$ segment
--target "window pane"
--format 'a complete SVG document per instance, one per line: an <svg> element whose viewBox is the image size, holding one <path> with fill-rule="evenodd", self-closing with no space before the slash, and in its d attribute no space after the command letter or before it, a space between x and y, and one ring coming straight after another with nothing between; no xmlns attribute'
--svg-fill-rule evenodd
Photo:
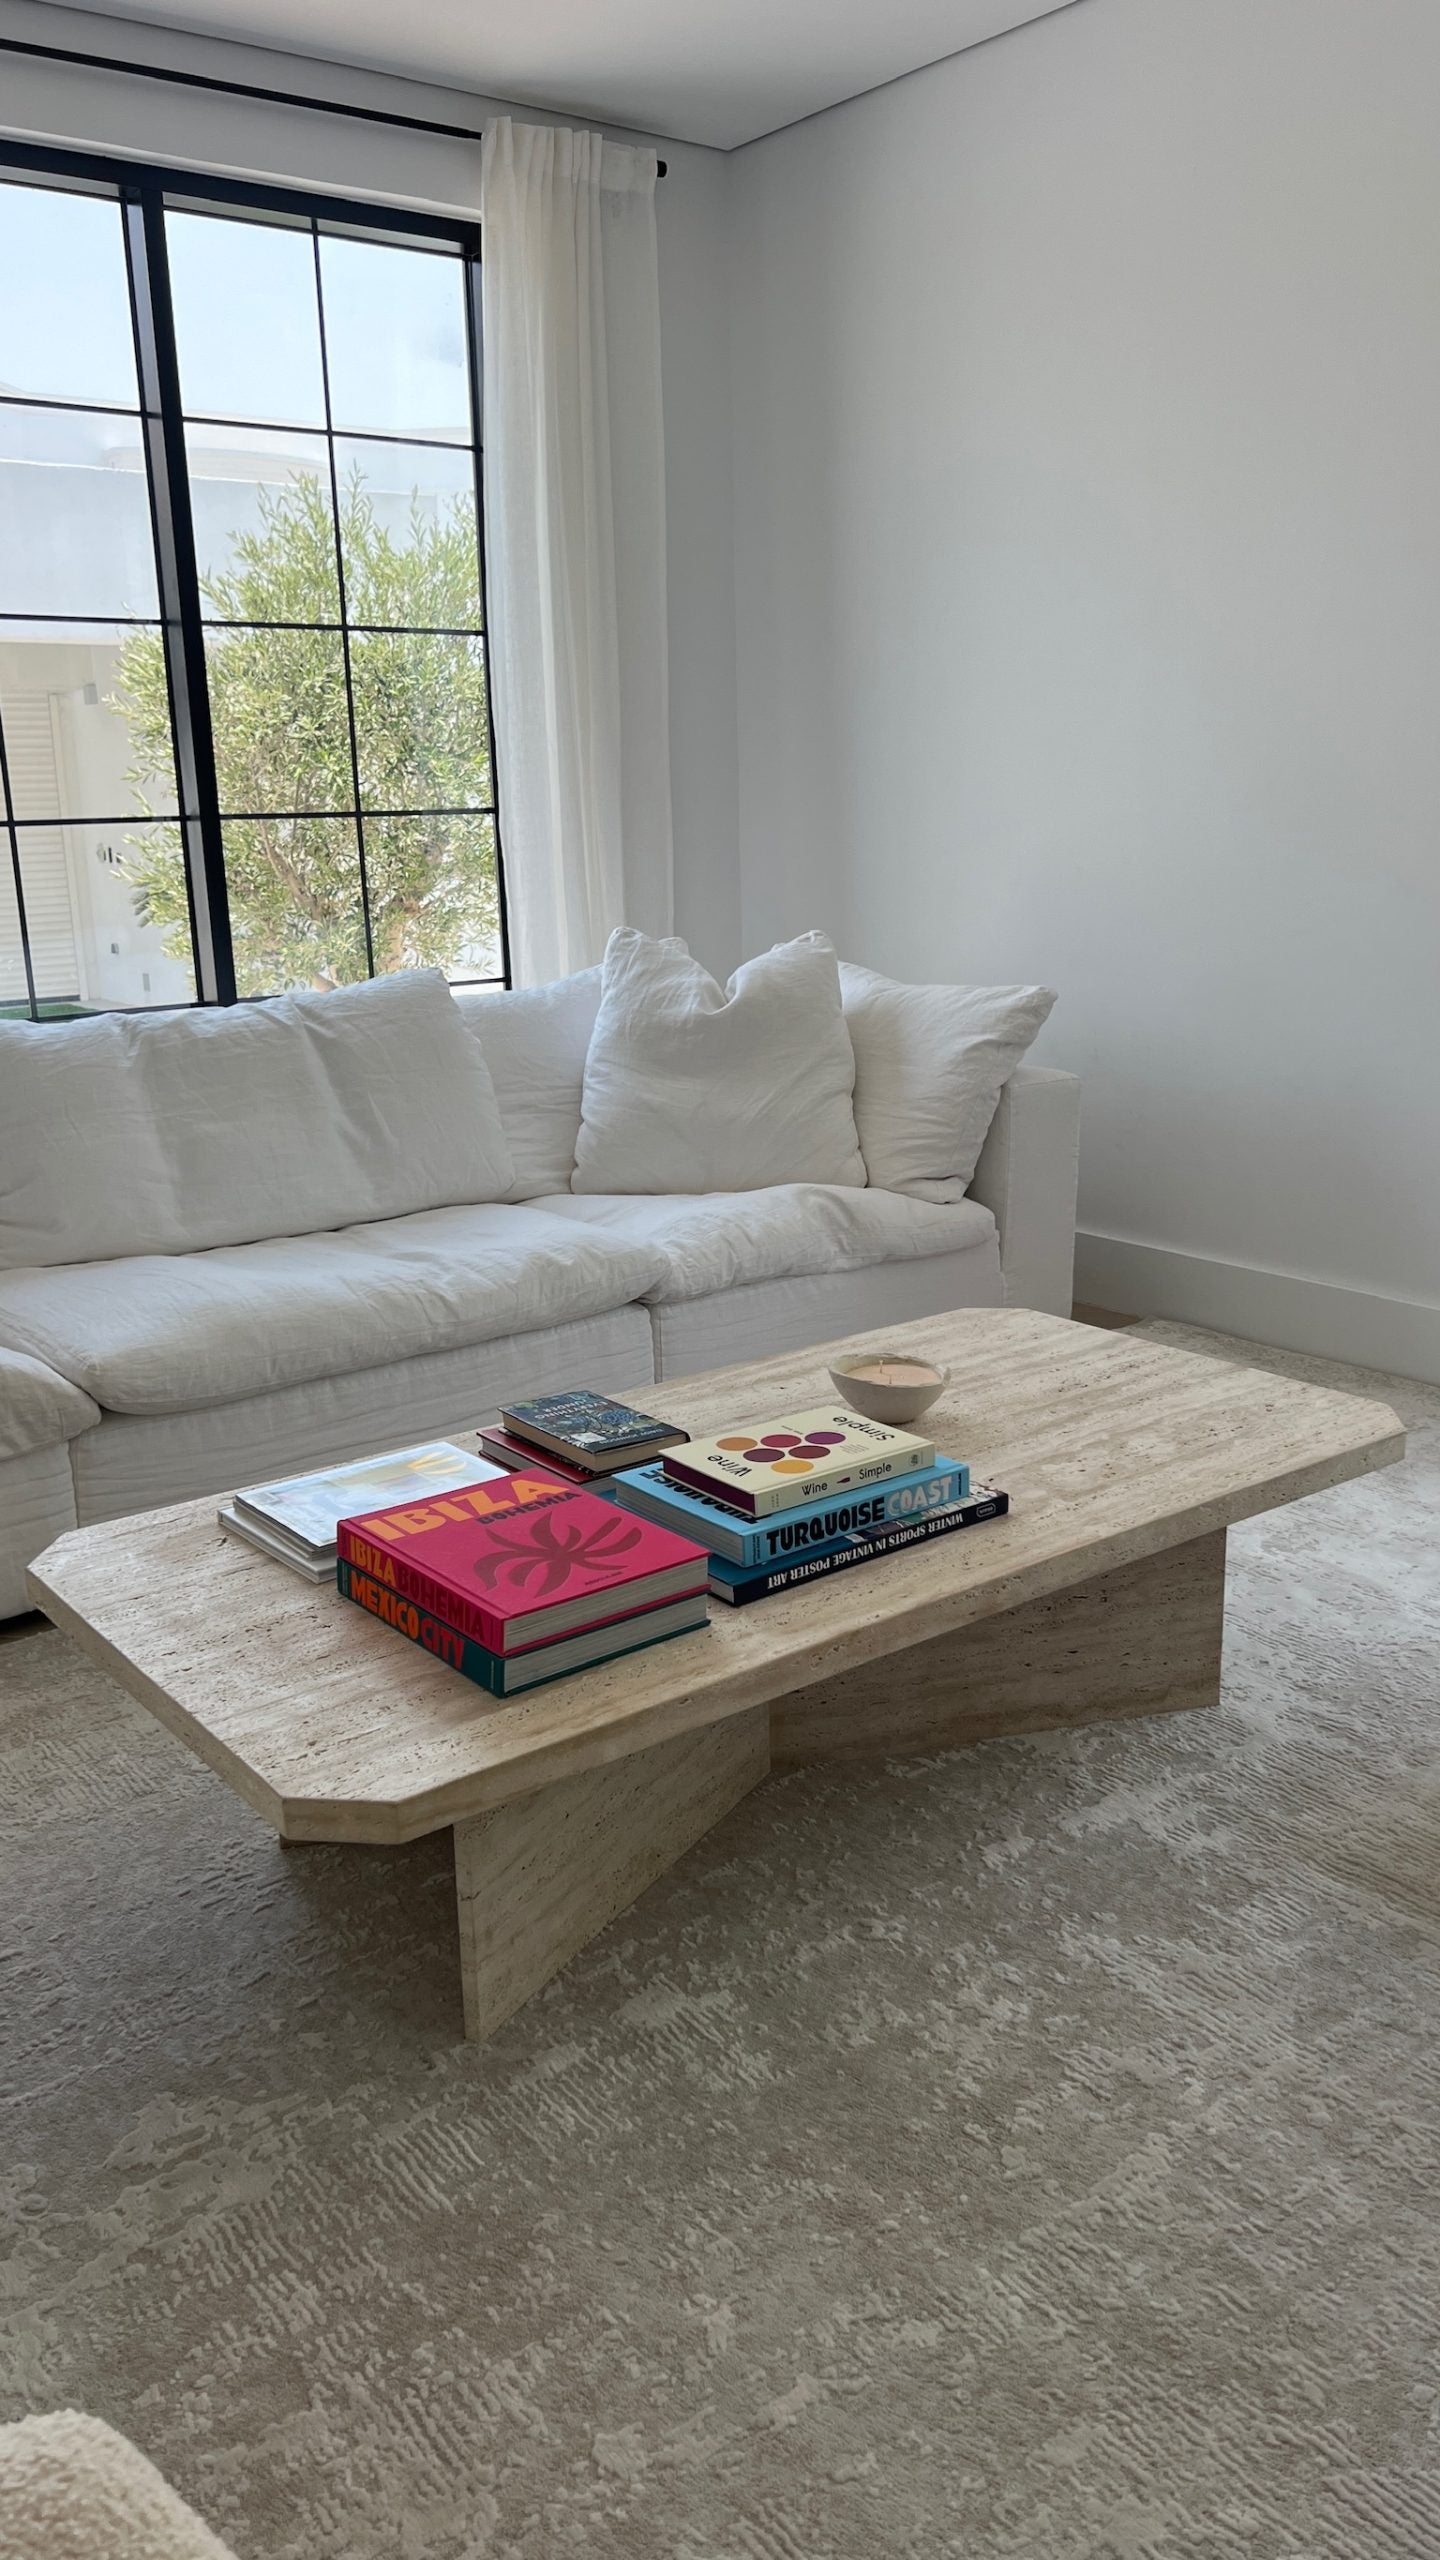
<svg viewBox="0 0 1440 2560"><path fill-rule="evenodd" d="M169 212L166 227L183 401L187 414L324 426L324 403L313 245L310 233L238 219Z"/></svg>
<svg viewBox="0 0 1440 2560"><path fill-rule="evenodd" d="M203 608L207 617L226 620L339 622L339 596L328 448L324 436L205 425L187 429L187 460Z"/></svg>
<svg viewBox="0 0 1440 2560"><path fill-rule="evenodd" d="M352 623L479 630L481 618L473 453L440 447L336 437L336 451L347 611Z"/></svg>
<svg viewBox="0 0 1440 2560"><path fill-rule="evenodd" d="M71 625L51 625L46 637L33 636L42 626L0 626L0 705L15 813L24 820L170 814L176 807L168 691L161 635L156 627L117 628L97 639Z"/></svg>
<svg viewBox="0 0 1440 2560"><path fill-rule="evenodd" d="M324 987L364 979L368 973L357 840L353 819L311 820L278 817L256 822L226 821L223 832L238 991L243 996L258 996L306 987Z"/></svg>
<svg viewBox="0 0 1440 2560"><path fill-rule="evenodd" d="M332 419L335 429L470 441L472 435L464 304L465 271L460 258L322 235L320 250Z"/></svg>
<svg viewBox="0 0 1440 2560"><path fill-rule="evenodd" d="M367 818L364 823L366 869L376 971L437 965L456 978L497 977L502 973L494 820L487 815L404 820Z"/></svg>
<svg viewBox="0 0 1440 2560"><path fill-rule="evenodd" d="M3 183L0 190L0 371L7 392L137 408L138 395L121 211L116 200Z"/></svg>
<svg viewBox="0 0 1440 2560"><path fill-rule="evenodd" d="M239 814L349 811L354 801L342 640L338 631L226 630L207 633L207 660L220 808Z"/></svg>
<svg viewBox="0 0 1440 2560"><path fill-rule="evenodd" d="M18 828L20 866L37 999L90 1007L183 1005L194 998L194 980L188 910L177 828L136 824L118 828L78 824Z"/></svg>
<svg viewBox="0 0 1440 2560"><path fill-rule="evenodd" d="M384 811L487 808L493 803L487 699L482 644L466 637L356 634L351 643L357 748L362 808Z"/></svg>
<svg viewBox="0 0 1440 2560"><path fill-rule="evenodd" d="M147 474L138 418L115 413L0 405L0 611L42 617L75 614L104 619L157 617L158 605Z"/></svg>

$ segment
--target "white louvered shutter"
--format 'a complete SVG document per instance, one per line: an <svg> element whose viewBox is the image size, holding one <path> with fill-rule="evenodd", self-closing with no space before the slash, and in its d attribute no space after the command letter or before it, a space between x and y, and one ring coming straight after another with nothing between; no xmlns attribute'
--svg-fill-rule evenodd
<svg viewBox="0 0 1440 2560"><path fill-rule="evenodd" d="M25 828L20 835L25 911L37 994L45 999L77 996L80 980L63 828ZM8 695L3 710L6 752L14 804L26 817L60 819L61 808L51 704L48 693ZM0 900L0 1001L23 1000L27 990L12 880Z"/></svg>

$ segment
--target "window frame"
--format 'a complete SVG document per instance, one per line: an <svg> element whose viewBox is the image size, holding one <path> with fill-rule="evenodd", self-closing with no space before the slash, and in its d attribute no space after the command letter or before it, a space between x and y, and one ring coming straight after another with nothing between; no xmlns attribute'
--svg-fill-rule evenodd
<svg viewBox="0 0 1440 2560"><path fill-rule="evenodd" d="M435 241L458 253L462 266L469 388L482 652L488 720L492 807L487 811L494 839L501 968L500 977L457 980L455 984L510 988L511 965L492 691L483 480L484 409L481 358L481 239L479 223L322 193L300 185L243 181L93 152L0 139L0 181L28 178L119 201L125 246L150 512L195 968L197 1006L264 1000L238 995L206 662L205 623L197 561L165 221L167 210L281 218L318 241L322 231L397 246ZM55 1000L37 994L27 926L19 839L0 719L0 829L14 881L29 1018L41 1022ZM341 621L353 745L349 624L341 589ZM361 878L367 957L373 962L363 860ZM53 400L40 405L85 412L96 402ZM85 1006L86 1013L155 1008ZM327 401L326 439L333 459L333 428Z"/></svg>

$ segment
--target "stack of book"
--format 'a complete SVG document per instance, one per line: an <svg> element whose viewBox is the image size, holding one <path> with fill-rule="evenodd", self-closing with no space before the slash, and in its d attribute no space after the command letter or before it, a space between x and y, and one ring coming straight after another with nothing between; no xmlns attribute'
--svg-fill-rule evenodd
<svg viewBox="0 0 1440 2560"><path fill-rule="evenodd" d="M221 1527L318 1583L334 1578L342 1597L498 1697L705 1626L710 1595L738 1606L1002 1515L1009 1497L921 1438L836 1404L692 1441L684 1431L587 1389L505 1408L501 1426L463 1442L429 1442L369 1460L247 1489L220 1505Z"/></svg>
<svg viewBox="0 0 1440 2560"><path fill-rule="evenodd" d="M318 1470L236 1492L220 1504L217 1517L223 1530L317 1583L334 1583L338 1522L347 1515L504 1478L510 1470L479 1455L477 1446L437 1440L329 1469Z"/></svg>
<svg viewBox="0 0 1440 2560"><path fill-rule="evenodd" d="M939 1454L927 1439L838 1406L813 1409L752 1427L739 1426L616 1477L617 1500L649 1521L696 1540L709 1550L709 1592L732 1606L747 1603L1005 1514L1010 1497L994 1486L971 1483L969 1466Z"/></svg>
<svg viewBox="0 0 1440 2560"><path fill-rule="evenodd" d="M338 1523L336 1577L341 1596L496 1696L510 1696L562 1675L707 1624L707 1551L692 1540L579 1491L537 1467L523 1466L503 1478L351 1516Z"/></svg>
<svg viewBox="0 0 1440 2560"><path fill-rule="evenodd" d="M502 1408L500 1426L480 1430L478 1444L488 1458L510 1468L539 1461L571 1486L613 1500L615 1472L644 1464L688 1440L684 1430L589 1389L577 1388Z"/></svg>

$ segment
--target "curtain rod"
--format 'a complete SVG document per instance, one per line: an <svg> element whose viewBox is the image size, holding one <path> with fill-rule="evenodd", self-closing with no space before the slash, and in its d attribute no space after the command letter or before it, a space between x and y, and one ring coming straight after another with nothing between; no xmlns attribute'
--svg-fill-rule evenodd
<svg viewBox="0 0 1440 2560"><path fill-rule="evenodd" d="M482 130L276 89L271 89L193 72L1 36L0 51L143 78L148 80L419 132L434 136L478 142L484 138ZM657 176L665 177L668 165L662 158L657 163Z"/></svg>

